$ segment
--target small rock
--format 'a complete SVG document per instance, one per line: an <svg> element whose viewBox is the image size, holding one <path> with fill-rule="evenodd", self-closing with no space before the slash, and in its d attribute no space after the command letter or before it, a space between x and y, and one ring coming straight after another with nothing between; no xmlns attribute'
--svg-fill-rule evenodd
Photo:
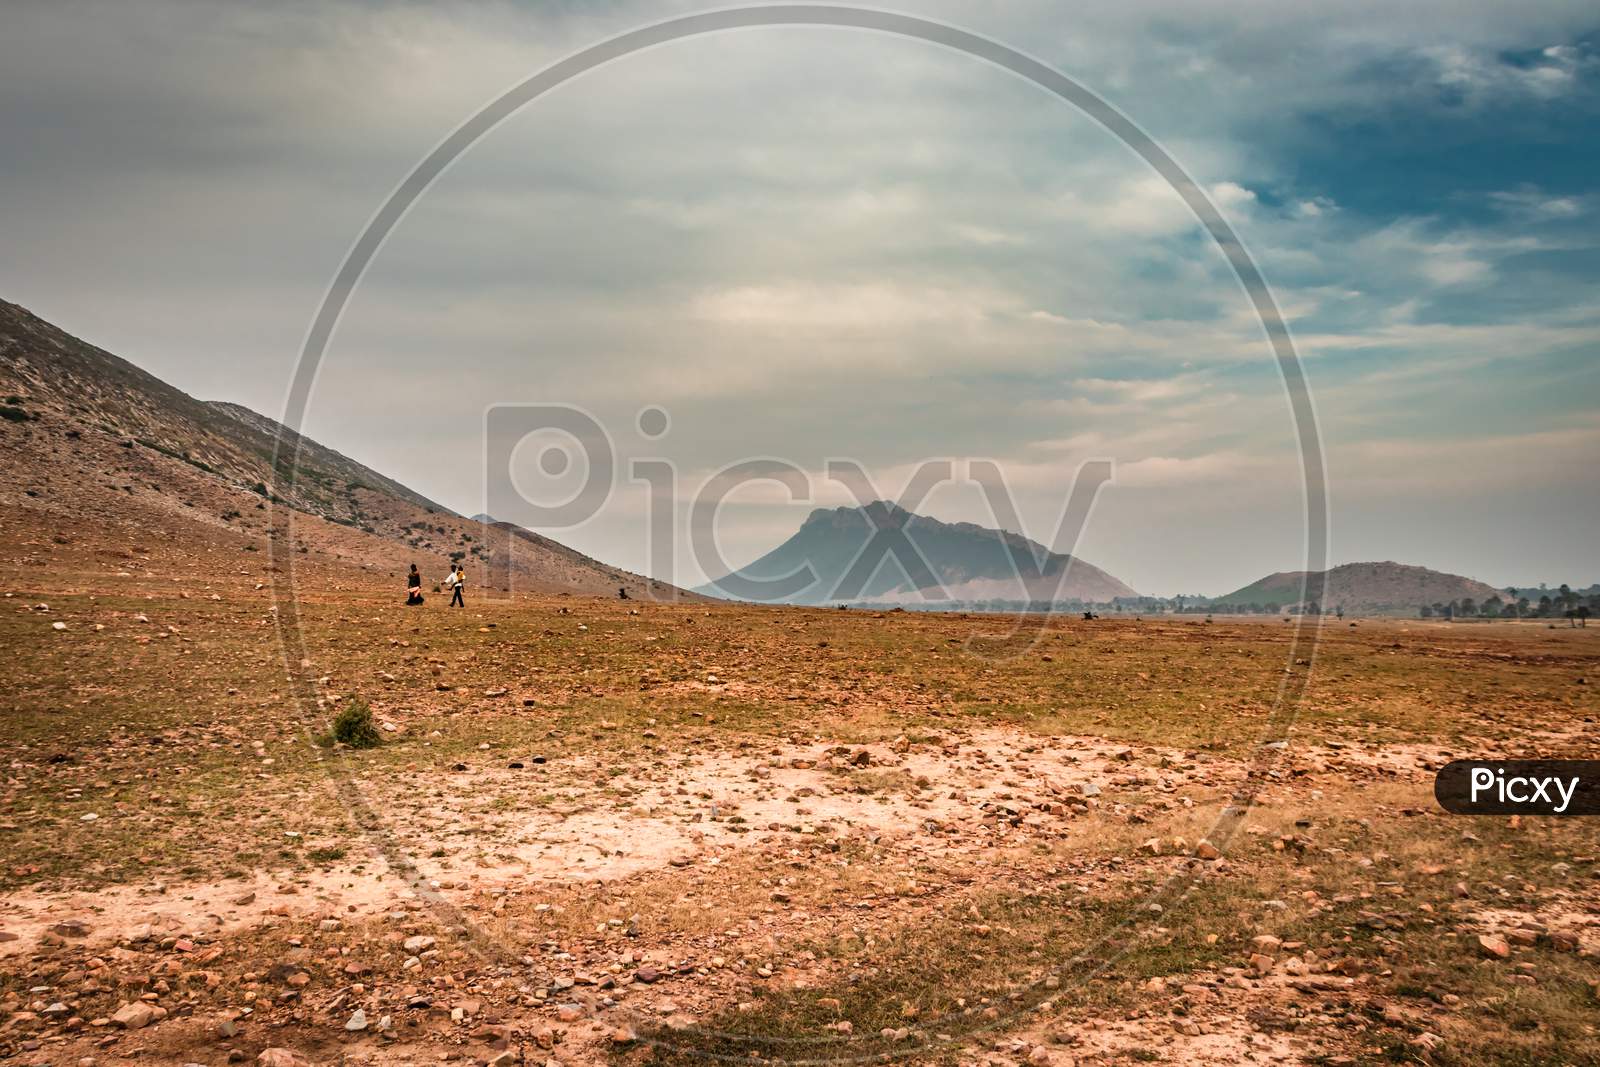
<svg viewBox="0 0 1600 1067"><path fill-rule="evenodd" d="M257 1058L257 1064L261 1067L311 1067L310 1061L289 1049L280 1047L271 1047L262 1051Z"/></svg>
<svg viewBox="0 0 1600 1067"><path fill-rule="evenodd" d="M1427 1052L1437 1051L1443 1044L1442 1038L1434 1033L1425 1031L1412 1038L1411 1043L1415 1046Z"/></svg>
<svg viewBox="0 0 1600 1067"><path fill-rule="evenodd" d="M140 1029L157 1020L165 1011L154 1005L141 1001L135 1001L121 1006L111 1017L111 1021L125 1029L132 1030Z"/></svg>

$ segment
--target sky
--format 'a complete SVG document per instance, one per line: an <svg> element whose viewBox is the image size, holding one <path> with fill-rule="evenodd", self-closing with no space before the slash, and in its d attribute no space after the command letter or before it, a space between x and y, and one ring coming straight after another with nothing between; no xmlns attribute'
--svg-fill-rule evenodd
<svg viewBox="0 0 1600 1067"><path fill-rule="evenodd" d="M1063 102L971 57L885 35L826 28L759 28L675 42L596 69L521 109L455 162L395 229L349 304L318 375L304 430L465 515L483 510L490 480L554 503L589 470L577 448L561 473L540 433L497 464L485 458L485 414L492 404L575 404L606 427L618 456L619 484L590 519L541 531L609 562L692 585L705 577L685 533L690 500L729 466L760 456L788 461L811 476L800 500L770 481L735 488L720 509L717 536L727 565L750 561L789 535L814 507L855 503L849 488L824 476L828 459L855 459L888 498L930 457L999 463L1027 534L1050 545L1078 465L1091 457L1115 462L1075 551L1146 594L1219 594L1307 559L1297 432L1265 334L1219 251L1171 189L1117 139ZM1307 372L1327 459L1332 563L1392 558L1516 587L1596 581L1600 451L1600 14L1581 3L1117 3L903 3L896 10L950 22L1033 54L1089 87L1148 131L1204 188L1240 234L1283 308ZM341 260L382 201L438 141L513 84L579 48L696 5L100 2L10 2L0 47L0 294L196 395L280 415L308 326ZM671 574L651 564L648 516L663 498L625 476L638 459L666 459L676 472ZM957 478L919 501L922 513L994 526L996 515L977 486ZM640 432L643 408L668 412L666 433Z"/></svg>

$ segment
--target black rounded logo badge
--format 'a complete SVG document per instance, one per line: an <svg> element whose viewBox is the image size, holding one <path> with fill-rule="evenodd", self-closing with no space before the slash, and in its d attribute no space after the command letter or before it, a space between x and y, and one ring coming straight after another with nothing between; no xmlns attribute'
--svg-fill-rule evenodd
<svg viewBox="0 0 1600 1067"><path fill-rule="evenodd" d="M1456 760L1438 771L1434 788L1437 801L1446 812L1463 815L1545 815L1564 816L1600 814L1600 760Z"/></svg>

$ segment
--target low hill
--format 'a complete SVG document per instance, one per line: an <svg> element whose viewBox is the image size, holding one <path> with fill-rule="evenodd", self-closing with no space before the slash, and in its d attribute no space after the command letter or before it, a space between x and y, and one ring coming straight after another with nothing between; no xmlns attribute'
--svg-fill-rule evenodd
<svg viewBox="0 0 1600 1067"><path fill-rule="evenodd" d="M1322 580L1320 607L1329 612L1339 609L1353 615L1416 615L1421 606L1470 599L1480 602L1496 595L1506 598L1506 592L1473 579L1416 566L1386 561L1343 564L1324 572L1309 572ZM1308 571L1277 572L1211 602L1218 605L1302 608L1302 596L1316 600L1314 583L1309 594L1302 593Z"/></svg>
<svg viewBox="0 0 1600 1067"><path fill-rule="evenodd" d="M1017 534L966 523L949 523L912 513L884 500L859 508L816 509L789 540L734 574L733 578L772 580L809 567L818 579L811 586L783 598L786 602L816 604L838 602L896 602L920 606L936 606L929 594L942 587L947 602L1056 600L1101 603L1138 594L1121 581L1085 561L1054 552ZM873 533L880 526L902 529L930 569L916 575L886 556L871 574L852 571ZM726 581L701 587L699 592L738 599L739 587ZM1063 582L1056 579L1071 564Z"/></svg>
<svg viewBox="0 0 1600 1067"><path fill-rule="evenodd" d="M236 404L198 400L105 350L84 342L12 303L0 301L0 534L22 551L4 562L13 567L51 566L59 583L62 570L223 581L270 572L270 536L292 539L295 572L312 587L357 582L397 583L413 561L432 582L457 558L468 564L470 581L530 592L645 595L671 588L602 563L519 527L465 518L357 461L302 437L298 471L292 480L273 468L277 437L293 434L272 419Z"/></svg>

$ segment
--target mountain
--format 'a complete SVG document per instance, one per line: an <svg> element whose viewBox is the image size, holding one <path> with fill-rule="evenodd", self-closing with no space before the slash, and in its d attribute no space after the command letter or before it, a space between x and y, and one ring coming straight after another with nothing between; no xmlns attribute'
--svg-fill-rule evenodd
<svg viewBox="0 0 1600 1067"><path fill-rule="evenodd" d="M1326 612L1341 608L1346 614L1415 616L1421 606L1471 598L1479 602L1497 595L1506 600L1506 592L1476 580L1416 566L1386 561L1345 564L1324 572L1310 572L1323 576L1324 587L1319 603ZM1285 608L1301 604L1302 583L1308 572L1294 570L1270 575L1211 602L1221 605L1275 604Z"/></svg>
<svg viewBox="0 0 1600 1067"><path fill-rule="evenodd" d="M734 579L775 579L809 566L818 578L810 587L783 598L787 602L817 604L840 601L899 602L922 607L939 604L924 594L943 587L946 602L1041 600L1102 602L1139 595L1121 581L1082 560L1053 552L1017 534L966 523L949 523L912 513L884 500L859 508L816 509L790 539L733 575ZM925 571L913 560L908 568L886 554L871 573L857 572L860 581L845 582L876 528L901 529L931 570ZM739 589L711 584L696 590L713 596L738 597ZM1058 589L1057 578L1070 561L1071 567ZM1025 582L1018 573L1032 573Z"/></svg>
<svg viewBox="0 0 1600 1067"><path fill-rule="evenodd" d="M412 561L432 580L454 559L464 560L476 585L504 577L518 592L612 594L624 586L635 596L670 587L606 565L520 527L465 519L389 477L308 438L300 438L298 474L292 480L273 467L276 439L296 436L274 420L236 404L198 400L109 352L79 340L17 305L0 300L0 539L24 550L3 564L33 568L48 564L53 573L112 573L137 578L157 574L223 581L270 572L268 536L292 537L297 571L314 584L396 583Z"/></svg>

